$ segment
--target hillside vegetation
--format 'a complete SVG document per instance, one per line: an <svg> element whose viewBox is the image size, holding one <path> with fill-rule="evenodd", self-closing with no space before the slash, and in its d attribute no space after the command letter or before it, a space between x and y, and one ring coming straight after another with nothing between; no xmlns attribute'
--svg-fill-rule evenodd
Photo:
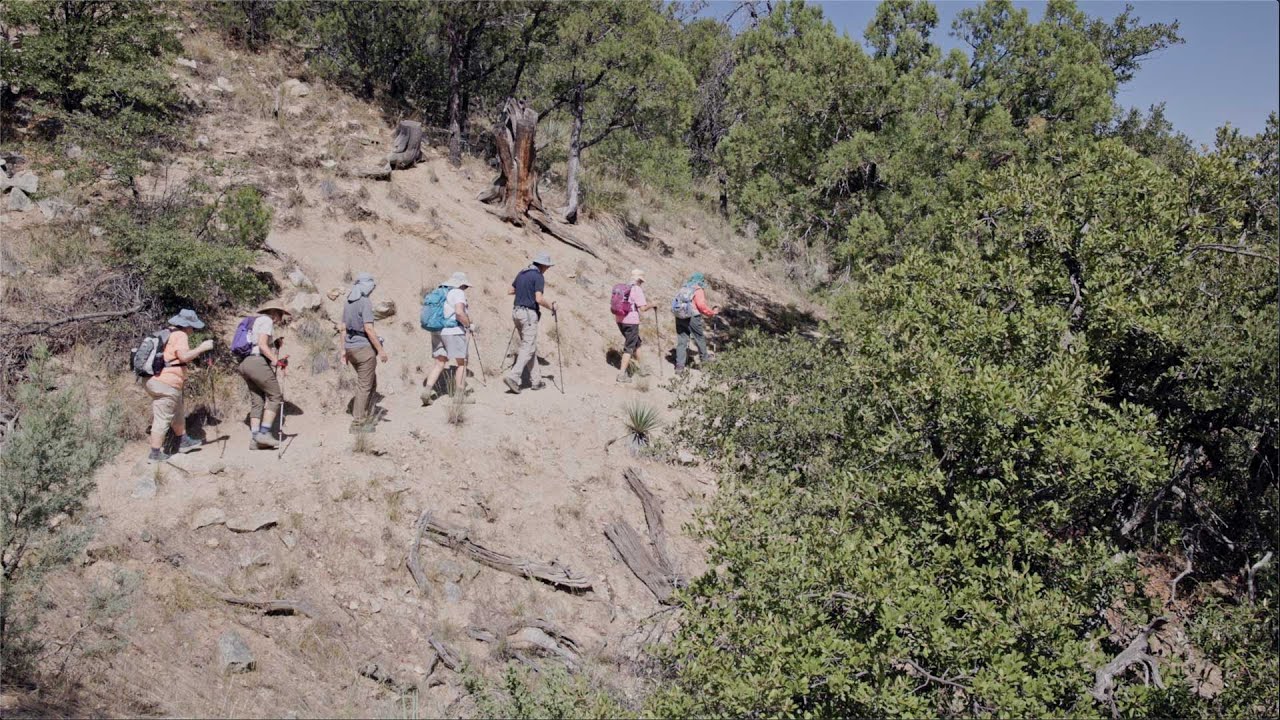
<svg viewBox="0 0 1280 720"><path fill-rule="evenodd" d="M949 30L924 0L884 0L860 41L840 34L815 5L742 2L725 21L662 2L205 2L177 11L147 4L2 1L4 142L57 160L93 215L41 262L55 269L94 249L72 272L118 278L70 293L22 288L12 299L50 310L139 308L123 320L48 335L55 352L87 339L118 346L178 303L223 317L278 288L271 274L249 272L265 254L302 250L327 221L305 213L316 201L259 146L248 155L249 181L227 184L215 162L187 163L168 193L149 192L166 159L190 151L189 128L216 113L278 127L315 120L279 96L212 107L168 70L179 52L216 65L228 42L248 59L272 53L316 81L378 109L385 123L421 119L442 160L412 171L415 183L450 168L440 190L340 190L325 219L382 213L397 237L360 261L383 262L399 288L412 283L393 255L409 247L395 215L478 188L504 99L522 96L539 112L539 168L546 204L579 233L617 221L631 244L606 250L658 266L676 284L682 261L653 228L688 215L686 262L718 260L725 302L751 308L751 327L698 376L660 389L679 414L664 441L694 451L718 473L718 491L688 524L681 546L704 569L678 592L672 632L646 636L644 651L609 676L509 670L466 679L467 713L510 716L1271 716L1279 703L1276 541L1280 515L1280 332L1278 303L1280 114L1256 137L1223 126L1212 147L1195 147L1154 108L1122 109L1116 95L1153 53L1182 41L1177 24L1145 24L1133 8L1102 19L1065 0L1050 0L1039 22L1006 0L965 8ZM99 435L73 459L40 469L29 447L47 429L24 413L65 413L70 396L35 402L46 353L27 332L5 349L5 401L18 409L5 435L6 503L17 478L55 496L76 495L113 444ZM6 508L5 586L31 592L46 569L10 551L32 539L67 556L47 518L79 511L75 497L29 517ZM323 168L357 159L359 143L334 136L323 155L281 130L279 152ZM28 613L2 627L6 665L38 681ZM502 284L501 234L449 241ZM352 250L318 252L313 270L336 284ZM782 303L794 290L822 302L822 328ZM437 227L467 224L473 234L497 220L430 209ZM621 274L624 262L583 262L575 276ZM933 41L947 29L971 49L944 54ZM774 266L788 279L782 291L758 272ZM617 640L612 614L592 635ZM579 459L565 439L552 452Z"/></svg>

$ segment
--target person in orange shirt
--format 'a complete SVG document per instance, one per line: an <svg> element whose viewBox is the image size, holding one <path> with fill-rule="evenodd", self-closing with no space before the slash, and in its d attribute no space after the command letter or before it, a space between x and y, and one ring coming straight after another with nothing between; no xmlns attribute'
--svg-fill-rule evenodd
<svg viewBox="0 0 1280 720"><path fill-rule="evenodd" d="M149 461L163 461L169 457L163 450L167 431L171 428L178 439L178 452L185 452L200 446L202 442L186 434L183 394L187 364L213 349L213 340L206 340L194 349L189 346L189 331L205 328L205 324L198 317L194 310L184 309L167 321L169 336L163 350L164 368L146 382L145 388L152 401L153 420L151 425Z"/></svg>
<svg viewBox="0 0 1280 720"><path fill-rule="evenodd" d="M691 337L698 349L700 366L712 358L706 347L704 324L703 317L713 317L720 312L719 306L708 307L705 294L705 279L703 273L699 272L693 274L677 294L673 307L677 336L676 359L676 373L684 373L689 343Z"/></svg>

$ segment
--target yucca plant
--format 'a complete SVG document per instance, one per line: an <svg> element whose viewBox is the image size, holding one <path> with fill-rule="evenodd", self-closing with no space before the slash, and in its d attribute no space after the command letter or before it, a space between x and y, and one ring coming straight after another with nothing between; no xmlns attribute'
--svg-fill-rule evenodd
<svg viewBox="0 0 1280 720"><path fill-rule="evenodd" d="M630 447L633 454L637 454L650 444L652 434L661 423L657 408L647 403L637 402L628 403L624 408L624 425L627 431Z"/></svg>

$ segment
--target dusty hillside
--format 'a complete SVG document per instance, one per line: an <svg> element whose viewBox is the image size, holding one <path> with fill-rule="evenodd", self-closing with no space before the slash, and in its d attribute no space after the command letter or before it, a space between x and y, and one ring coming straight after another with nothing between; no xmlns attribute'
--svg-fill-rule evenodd
<svg viewBox="0 0 1280 720"><path fill-rule="evenodd" d="M455 170L437 152L386 182L355 179L348 172L385 155L394 119L312 78L286 86L279 118L272 116L276 87L303 72L271 56L239 56L201 35L183 39L197 66L175 65L174 72L203 111L194 121L189 149L149 185L157 193L196 174L219 186L249 181L265 190L277 212L262 269L272 274L286 303L315 292L321 303L286 330L289 446L284 454L248 450L244 390L238 376L198 369L188 401L208 444L156 470L142 462L144 442L133 441L100 476L90 507L97 534L82 567L52 582L49 634L63 638L91 637L101 646L74 670L91 702L109 712L197 716L366 716L393 713L410 685L418 687L417 715L464 715L470 707L460 673L435 662L430 638L449 646L477 673L491 673L513 655L547 663L508 635L540 621L571 636L581 656L575 667L632 694L639 690L641 650L671 616L616 556L602 529L617 516L644 534L643 507L622 478L625 467L636 466L663 507L676 568L688 576L705 570L702 549L685 528L715 483L706 468L676 464L678 440L663 432L658 452L637 459L613 440L623 434L622 407L633 401L650 403L670 422L670 364L661 379L654 358L658 329L646 321L646 364L653 377L621 386L606 356L621 343L607 309L609 288L635 266L647 270L649 296L664 305L690 271L706 271L730 326L769 325L798 312L786 287L750 269L747 245L706 216L672 211L647 213L648 229L611 218L588 220L574 231L602 257L598 260L542 234L504 224L473 199L494 173L476 158ZM470 296L486 377L474 376L475 400L461 424L450 424L445 404L422 408L417 395L428 363L428 337L416 324L421 294L456 270L466 271L474 283ZM365 448L350 435L345 410L355 375L338 362L335 322L350 275L364 270L378 277L374 301L393 300L398 313L378 324L392 359L378 369L383 420ZM511 330L508 283L538 250L549 250L557 264L547 275L547 296L560 304L558 345L550 316L544 318L538 366L549 387L512 396L497 378ZM428 541L421 546L428 587L422 592L405 565L416 521L424 510L486 547L534 560L558 562L590 580L590 592L574 593L488 568ZM240 634L256 660L253 672L224 675L217 646L228 630ZM225 601L230 598L305 602L309 616L270 615ZM142 389L120 380L120 368L98 362L88 379L142 397ZM675 345L670 314L661 311L661 347ZM43 220L29 213L5 219L11 229ZM225 318L217 334L225 352L235 318ZM359 674L371 662L390 678L384 683Z"/></svg>

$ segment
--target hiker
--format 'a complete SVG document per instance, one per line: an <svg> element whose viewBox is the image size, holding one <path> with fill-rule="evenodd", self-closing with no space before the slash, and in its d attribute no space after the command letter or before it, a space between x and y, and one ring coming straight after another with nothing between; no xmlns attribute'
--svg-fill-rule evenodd
<svg viewBox="0 0 1280 720"><path fill-rule="evenodd" d="M457 402L473 402L465 398L465 389L469 343L467 333L474 333L476 329L468 313L465 290L469 288L469 280L464 272L454 272L437 290L427 296L422 323L431 333L432 354L435 362L424 383L425 387L421 396L423 405L429 405L436 399L435 384L451 359L456 365L454 375L453 394ZM446 290L443 298L438 298L437 291Z"/></svg>
<svg viewBox="0 0 1280 720"><path fill-rule="evenodd" d="M643 290L644 274L641 269L633 269L630 284L620 284L614 287L611 300L611 309L614 313L618 328L624 339L624 344L619 373L616 380L620 383L630 383L631 379L628 373L632 360L636 359L636 374L645 375L638 361L638 351L642 344L640 329L641 314L655 306L648 304Z"/></svg>
<svg viewBox="0 0 1280 720"><path fill-rule="evenodd" d="M189 333L191 329L199 330L206 326L193 309L184 309L167 321L168 336L163 348L163 367L145 383L145 389L152 400L152 421L150 433L149 461L164 461L169 457L163 450L167 432L170 428L178 440L177 452L186 452L201 445L203 441L187 436L183 395L187 364L213 349L213 340L206 340L194 349L189 346Z"/></svg>
<svg viewBox="0 0 1280 720"><path fill-rule="evenodd" d="M521 389L521 378L528 368L531 390L542 390L546 383L539 377L535 378L536 368L536 347L541 308L546 308L556 315L556 303L546 301L543 293L545 286L544 273L554 264L547 252L541 252L534 259L531 265L516 276L507 294L515 296L512 317L521 337L516 362L502 379L512 393L518 394Z"/></svg>
<svg viewBox="0 0 1280 720"><path fill-rule="evenodd" d="M232 354L241 358L238 369L250 393L250 449L279 447L279 442L274 435L275 420L283 411L284 398L276 371L287 368L287 357L279 354L283 339L276 339L276 327L282 325L286 317L292 314L278 303L271 303L260 308L255 315L244 318L237 329L232 345Z"/></svg>
<svg viewBox="0 0 1280 720"><path fill-rule="evenodd" d="M713 356L707 351L703 317L713 317L720 312L720 306L708 307L705 294L705 279L703 273L695 272L673 298L672 309L675 320L677 336L676 359L676 373L684 373L688 346L691 336L697 347L699 354L699 365L711 360Z"/></svg>
<svg viewBox="0 0 1280 720"><path fill-rule="evenodd" d="M376 370L378 362L387 362L388 356L373 324L374 316L372 304L369 297L377 285L374 278L370 273L360 273L351 286L343 313L343 322L345 330L343 361L350 364L357 372L357 386L352 405L351 432L372 432L375 428L375 416L371 413L376 385Z"/></svg>

